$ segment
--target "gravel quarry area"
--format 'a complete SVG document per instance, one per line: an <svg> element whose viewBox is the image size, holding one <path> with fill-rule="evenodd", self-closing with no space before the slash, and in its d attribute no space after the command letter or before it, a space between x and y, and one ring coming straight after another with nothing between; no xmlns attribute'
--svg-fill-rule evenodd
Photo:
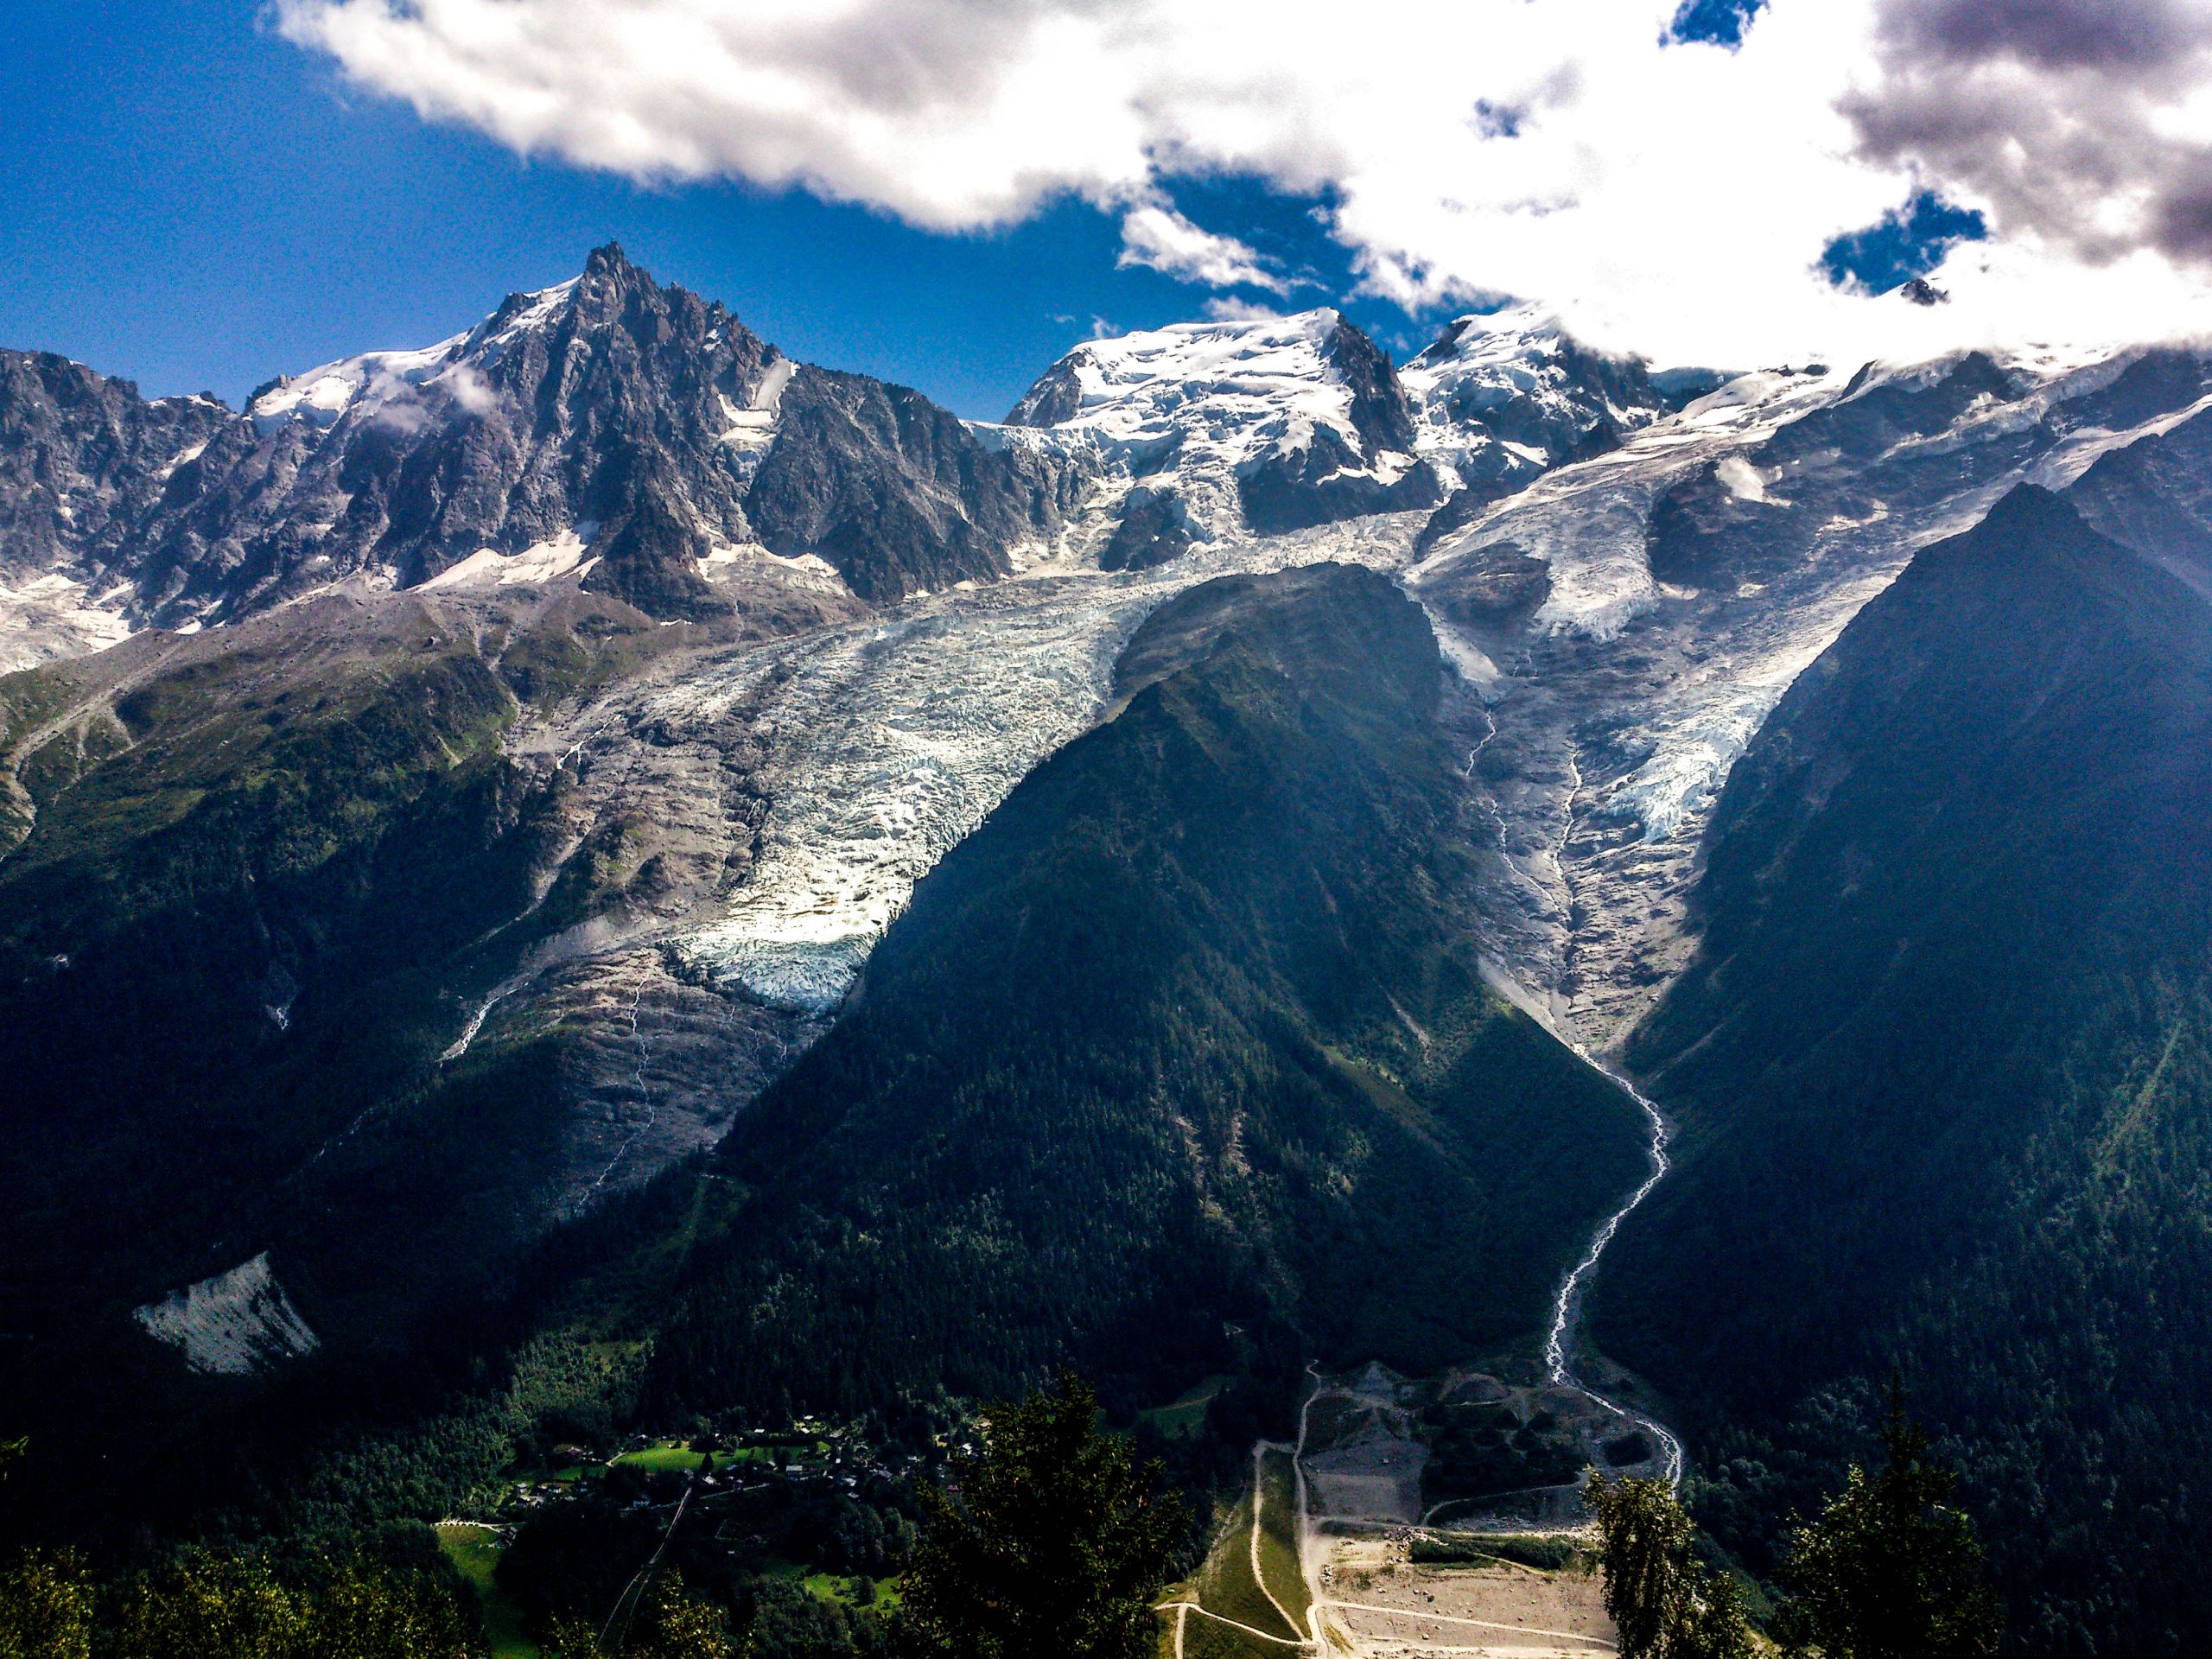
<svg viewBox="0 0 2212 1659"><path fill-rule="evenodd" d="M1614 1632L1602 1609L1600 1581L1575 1564L1545 1569L1488 1555L1485 1547L1510 1548L1510 1538L1572 1539L1584 1526L1578 1471L1592 1464L1613 1472L1662 1473L1659 1448L1646 1441L1642 1459L1625 1465L1610 1460L1628 1421L1579 1389L1550 1382L1531 1362L1517 1362L1523 1379L1466 1368L1427 1379L1404 1378L1376 1364L1343 1376L1313 1376L1296 1454L1301 1562L1310 1600L1307 1629L1311 1649L1342 1659L1453 1653L1531 1656L1611 1652ZM1422 1477L1433 1462L1438 1412L1456 1407L1501 1421L1544 1423L1543 1440L1574 1459L1574 1481L1460 1503L1427 1503ZM1443 1540L1476 1560L1446 1564L1413 1560L1415 1543Z"/></svg>
<svg viewBox="0 0 2212 1659"><path fill-rule="evenodd" d="M1329 1582L1317 1605L1323 1650L1353 1659L1449 1653L1548 1659L1615 1651L1616 1632L1602 1605L1602 1580L1575 1567L1544 1571L1509 1563L1479 1566L1433 1567L1410 1563L1402 1541L1368 1538L1334 1541L1324 1562Z"/></svg>

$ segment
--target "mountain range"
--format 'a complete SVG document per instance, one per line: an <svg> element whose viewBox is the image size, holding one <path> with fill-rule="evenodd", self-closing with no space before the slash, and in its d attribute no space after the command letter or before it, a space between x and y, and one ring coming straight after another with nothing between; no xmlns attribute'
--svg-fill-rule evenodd
<svg viewBox="0 0 2212 1659"><path fill-rule="evenodd" d="M1910 1377L1989 1534L2015 1629L2035 1647L2186 1649L2212 1637L2177 1552L2202 1507L2205 1230L2205 737L2212 686L2212 358L2177 345L1712 372L1594 352L1529 308L1459 317L1402 365L1337 311L1184 324L1078 345L995 423L962 421L912 390L794 360L613 248L447 340L280 376L235 412L209 397L159 399L53 355L0 352L0 880L1 1408L42 1446L99 1441L129 1477L32 1460L41 1515L86 1533L295 1522L344 1505L435 1520L545 1422L823 1411L880 1416L1005 1394L1072 1362L1118 1411L1236 1374L1285 1413L1306 1361L1423 1373L1537 1344L1565 1274L1648 1168L1649 1122L1592 1057L1631 1075L1673 1125L1676 1163L1621 1228L1589 1290L1589 1338L1688 1439L1700 1518L1757 1573L1891 1368Z"/></svg>

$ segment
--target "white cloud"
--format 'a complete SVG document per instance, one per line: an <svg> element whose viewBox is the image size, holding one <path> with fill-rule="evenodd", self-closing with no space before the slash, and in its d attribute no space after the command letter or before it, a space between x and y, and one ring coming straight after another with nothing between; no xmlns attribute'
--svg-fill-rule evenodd
<svg viewBox="0 0 2212 1659"><path fill-rule="evenodd" d="M1821 353L1905 354L1959 343L2196 332L2212 324L2203 262L2212 258L2212 67L2203 48L2212 0L1770 0L1736 51L1663 41L1677 0L1370 0L1354 18L1317 0L276 0L284 33L335 58L353 79L523 149L652 180L731 175L874 205L937 230L1003 224L1066 192L1123 214L1124 257L1213 284L1281 283L1243 244L1192 226L1166 206L1161 181L1180 175L1257 175L1286 189L1330 193L1331 224L1375 291L1410 302L1504 292L1546 302L1586 337L1672 360L1744 363ZM1996 238L1957 249L1937 277L1953 303L1931 308L1835 291L1814 266L1829 238L1872 223L1925 187L1990 213Z"/></svg>
<svg viewBox="0 0 2212 1659"><path fill-rule="evenodd" d="M1206 299L1199 308L1207 320L1220 321L1265 321L1278 317L1281 314L1274 308L1231 296L1217 296Z"/></svg>
<svg viewBox="0 0 2212 1659"><path fill-rule="evenodd" d="M1255 286L1280 293L1286 290L1286 283L1265 267L1254 250L1236 239L1205 231L1168 206L1147 203L1126 211L1122 220L1122 246L1116 262L1119 265L1148 267L1186 281L1217 287Z"/></svg>

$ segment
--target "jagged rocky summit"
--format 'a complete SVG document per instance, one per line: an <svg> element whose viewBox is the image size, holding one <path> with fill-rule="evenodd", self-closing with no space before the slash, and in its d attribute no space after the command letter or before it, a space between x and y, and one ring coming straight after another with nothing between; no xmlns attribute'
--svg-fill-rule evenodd
<svg viewBox="0 0 2212 1659"><path fill-rule="evenodd" d="M728 609L711 577L715 564L757 554L824 563L855 594L875 602L1009 571L1009 549L1052 529L1075 503L1082 472L1062 459L1015 446L987 447L958 419L909 388L793 362L715 303L655 281L611 245L594 251L577 280L507 299L475 328L422 350L370 353L268 383L236 414L206 397L144 401L133 387L47 353L0 353L0 575L12 585L58 577L140 626L219 622L353 575L406 587L438 581L537 580L581 570L584 583L665 620Z"/></svg>

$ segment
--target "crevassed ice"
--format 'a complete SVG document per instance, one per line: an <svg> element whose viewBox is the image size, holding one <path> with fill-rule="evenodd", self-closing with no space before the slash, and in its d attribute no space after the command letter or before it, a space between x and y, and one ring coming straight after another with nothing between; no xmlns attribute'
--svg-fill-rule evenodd
<svg viewBox="0 0 2212 1659"><path fill-rule="evenodd" d="M683 941L682 952L715 978L774 1005L816 1012L835 1005L920 877L999 804L1031 767L1096 716L1119 642L1154 599L1146 586L1105 593L1085 582L1077 593L1003 590L948 599L919 614L844 631L813 652L766 717L772 726L772 806L757 865L720 920Z"/></svg>
<svg viewBox="0 0 2212 1659"><path fill-rule="evenodd" d="M988 815L1035 766L1100 717L1121 646L1149 612L1174 592L1219 575L1340 558L1393 567L1403 563L1419 514L1363 520L1292 536L1198 550L1157 573L1043 578L925 601L896 619L841 630L792 652L796 671L760 717L773 759L766 779L772 804L755 867L716 919L677 940L677 953L715 981L774 1006L815 1013L835 1007L922 876ZM722 682L696 683L661 694L668 713L708 714L765 683L757 660Z"/></svg>

